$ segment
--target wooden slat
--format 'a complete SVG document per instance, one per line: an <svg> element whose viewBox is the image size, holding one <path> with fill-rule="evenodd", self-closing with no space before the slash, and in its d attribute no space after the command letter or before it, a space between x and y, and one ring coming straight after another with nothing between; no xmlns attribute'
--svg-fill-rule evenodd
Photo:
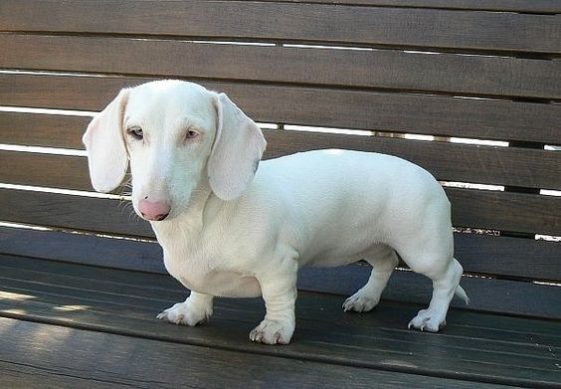
<svg viewBox="0 0 561 389"><path fill-rule="evenodd" d="M302 3L323 3L349 5L388 6L421 8L454 9L497 11L507 12L550 13L561 13L561 6L557 0L534 0L530 1L524 0L488 0L484 1L476 0L285 0L289 2ZM276 0L261 0L267 2Z"/></svg>
<svg viewBox="0 0 561 389"><path fill-rule="evenodd" d="M0 173L0 182L13 184L60 188L79 190L93 190L90 182L86 157L74 156L67 156L52 154L45 154L24 152L6 151L0 151L0 164L3 167Z"/></svg>
<svg viewBox="0 0 561 389"><path fill-rule="evenodd" d="M280 2L270 2L266 3L237 1L187 2L167 1L129 1L105 0L93 2L79 2L71 7L57 0L13 0L4 2L0 16L0 30L5 31L123 34L186 36L190 37L235 38L262 40L321 41L340 43L409 46L553 53L561 53L561 15L526 15L511 13L499 13L376 7L349 7L320 4L300 4Z"/></svg>
<svg viewBox="0 0 561 389"><path fill-rule="evenodd" d="M167 274L162 260L163 254L159 245L155 240L151 242L126 239L116 239L91 235L54 231L43 231L6 227L0 227L0 253L14 255L61 261L114 268Z"/></svg>
<svg viewBox="0 0 561 389"><path fill-rule="evenodd" d="M164 306L183 298L185 293L177 286L175 291L151 286L152 275L142 276L123 271L116 279L107 273L102 279L94 267L82 277L84 269L76 268L66 277L61 277L68 265L58 265L59 271L48 277L39 264L31 272L11 273L0 288L11 296L0 301L0 309L2 316L36 321L178 343L204 346L210 349L217 349L349 366L359 366L366 369L380 369L442 377L518 385L555 385L560 374L554 363L558 361L555 355L561 345L556 322L475 313L454 309L449 312L447 329L440 334L429 334L407 330L405 324L420 306L382 302L373 314L355 315L342 312L340 296L300 293L297 306L297 327L293 343L286 347L264 347L247 341L247 333L263 316L263 304L260 299L240 300L221 299L217 301L212 321L209 325L192 328L171 325L157 321L153 315ZM117 279L130 273L139 284L121 283ZM63 309L68 305L88 307L82 310ZM427 358L427 350L439 350ZM477 279L477 284L495 283Z"/></svg>
<svg viewBox="0 0 561 389"><path fill-rule="evenodd" d="M162 304L184 299L188 291L164 271L165 276L143 272L119 271L115 269L79 265L67 262L63 265L58 261L1 255L0 260L0 278L4 287L15 291L20 290L38 289L44 294L59 296L70 293L65 289L75 290L74 297L90 297L92 293L97 295L97 299L88 303L93 311L104 305L122 305L140 307L152 300L154 310L160 309ZM554 318L561 318L561 307L558 303L560 298L559 287L533 284L528 282L497 280L463 277L461 283L466 289L472 300L469 306L459 299L453 299L452 306L463 310L493 312ZM338 268L322 268L306 267L300 271L298 279L298 290L344 296L351 295L367 282L370 272L370 267L361 265L352 265ZM383 295L383 301L391 301L404 303L427 304L431 297L432 283L428 278L406 271L397 271L392 274L390 282ZM561 347L558 328L552 324L552 331L539 336L554 335ZM215 310L215 314L220 318L227 318L228 313ZM122 294L118 300L112 300L114 294ZM512 332L509 341L518 341ZM521 331L516 326L512 326L513 332ZM340 309L339 303L330 309ZM228 298L221 304L228 306ZM114 252L110 257L117 262ZM79 288L72 287L79 282ZM402 328L403 323L395 322ZM496 298L489 299L490 294ZM248 322L254 319L248 318Z"/></svg>
<svg viewBox="0 0 561 389"><path fill-rule="evenodd" d="M561 197L543 196L511 192L477 191L465 189L457 189L447 188L446 192L452 204L452 219L455 225L464 227L475 226L485 229L543 234L556 236L561 235L561 220L558 216L558 208L561 204Z"/></svg>
<svg viewBox="0 0 561 389"><path fill-rule="evenodd" d="M141 40L115 38L20 35L22 34L0 34L0 50L10 54L0 57L0 67L23 69L109 73L228 79L290 83L332 85L348 87L398 89L474 95L497 95L553 99L561 99L561 60L544 61L540 60L447 54L431 55L398 51L358 51L300 48L202 44L178 41ZM222 66L227 61L231 66Z"/></svg>
<svg viewBox="0 0 561 389"><path fill-rule="evenodd" d="M555 179L561 163L561 153L549 151L500 147L479 146L442 142L430 142L384 137L353 136L334 134L321 134L302 131L278 131L270 130L265 132L269 144L267 157L274 157L312 149L337 148L379 152L399 156L411 161L423 167L433 174L437 179L442 180L542 188L561 189L561 180L557 183Z"/></svg>
<svg viewBox="0 0 561 389"><path fill-rule="evenodd" d="M162 253L159 244L136 241L75 234L53 231L39 231L24 229L0 227L0 253L15 255L124 269L166 273L162 260ZM455 235L455 255L461 262L465 272L492 275L496 276L548 280L561 280L561 244L527 239L461 233ZM335 286L326 283L324 291L328 291ZM118 253L118 260L115 260L115 253ZM305 283L302 289L307 289Z"/></svg>
<svg viewBox="0 0 561 389"><path fill-rule="evenodd" d="M30 224L81 230L85 230L115 234L141 236L155 238L148 222L142 221L134 212L128 203L112 200L37 192L0 189L0 202L3 206L0 212L0 220Z"/></svg>
<svg viewBox="0 0 561 389"><path fill-rule="evenodd" d="M125 235L154 236L148 224L138 220L130 207L116 200L112 200L27 191L0 189L0 202L4 205L0 210L0 220L28 224L111 233ZM561 235L561 198L520 193L485 191L447 188L446 191L452 203L453 222L456 226L542 234L557 236Z"/></svg>
<svg viewBox="0 0 561 389"><path fill-rule="evenodd" d="M472 234L458 233L455 237L455 255L461 262L466 272L485 274L493 274L511 277L550 280L561 280L561 243L555 242L537 241L533 239L489 236Z"/></svg>
<svg viewBox="0 0 561 389"><path fill-rule="evenodd" d="M92 117L82 116L55 115L12 112L0 112L0 143L33 146L45 146L69 148L83 148L81 136Z"/></svg>
<svg viewBox="0 0 561 389"><path fill-rule="evenodd" d="M467 382L349 366L337 366L329 364L241 352L223 350L95 331L0 318L0 330L4 335L3 347L0 351L0 385L7 387L77 387L85 388L104 387L184 387L187 382L189 387L236 387L241 381L248 387L260 387L265 383L274 381L275 385L286 387L297 385L302 388L338 388L350 384L356 387L365 387L373 381L388 387L399 388L411 381L420 387L441 388L452 387L469 388L472 384ZM240 369L239 364L246 366L259 366L259 369Z"/></svg>
<svg viewBox="0 0 561 389"><path fill-rule="evenodd" d="M264 157L267 159L313 149L337 148L386 153L407 159L425 168L439 180L514 186L547 189L561 189L561 177L558 172L561 161L561 153L553 151L471 145L443 142L431 142L397 138L341 135L295 131L263 130L269 144ZM0 164L5 167L0 173L0 182L16 184L83 190L91 190L86 157L9 151L0 151Z"/></svg>
<svg viewBox="0 0 561 389"><path fill-rule="evenodd" d="M494 100L463 99L444 96L348 91L333 89L242 84L224 82L202 81L205 86L213 90L224 91L250 116L258 121L306 125L380 130L489 139L526 141L559 144L561 104L542 104ZM136 85L149 80L140 78L45 76L0 74L0 100L7 105L100 111L125 85ZM47 115L0 112L0 142L65 147L81 147L78 135L85 127L89 119Z"/></svg>

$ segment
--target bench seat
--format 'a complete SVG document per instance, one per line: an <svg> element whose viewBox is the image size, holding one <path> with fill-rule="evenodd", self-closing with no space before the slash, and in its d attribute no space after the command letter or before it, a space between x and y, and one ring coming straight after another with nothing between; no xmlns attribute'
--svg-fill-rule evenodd
<svg viewBox="0 0 561 389"><path fill-rule="evenodd" d="M320 387L371 387L376 384L391 387L486 387L491 384L555 387L561 382L561 334L555 321L478 312L457 308L451 309L447 326L441 333L435 334L407 330L406 323L422 305L384 299L373 312L365 314L344 313L341 308L343 295L301 291L297 305L297 329L291 346L271 347L250 343L248 333L265 313L261 299L218 299L211 323L194 328L172 325L154 319L157 312L186 297L186 290L169 276L165 275L2 255L0 259L0 331L3 345L0 349L0 368L10 373L0 375L0 385L4 387L59 384L72 385L85 382L94 387L98 384L133 385L141 387L189 386L222 387L244 383L249 387L277 386ZM393 283L387 293L400 286Z"/></svg>

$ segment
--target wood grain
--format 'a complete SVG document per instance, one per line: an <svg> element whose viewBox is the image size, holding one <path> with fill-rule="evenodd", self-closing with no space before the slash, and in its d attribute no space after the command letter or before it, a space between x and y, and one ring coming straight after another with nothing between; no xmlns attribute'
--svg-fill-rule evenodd
<svg viewBox="0 0 561 389"><path fill-rule="evenodd" d="M0 227L0 253L61 261L129 270L146 271L167 274L162 261L162 250L156 242L152 243L53 231L39 231L4 227ZM532 239L524 239L473 234L459 233L455 235L455 256L460 260L465 272L504 277L545 280L561 280L561 244L554 242L536 241ZM323 291L327 292L336 286L325 282ZM118 252L118 261L114 258ZM301 286L306 290L306 283Z"/></svg>
<svg viewBox="0 0 561 389"><path fill-rule="evenodd" d="M113 200L39 192L0 189L0 200L3 205L0 220L42 226L40 225L78 230L94 231L100 233L104 232L114 234L155 238L148 222L142 221L127 203Z"/></svg>
<svg viewBox="0 0 561 389"><path fill-rule="evenodd" d="M377 152L398 156L413 162L428 170L439 180L547 189L561 189L561 176L557 174L561 161L561 152L530 149L472 145L444 142L432 142L386 137L362 136L353 136L337 134L313 133L301 131L263 130L268 143L265 159L274 158L306 150L335 148ZM16 184L83 190L91 190L86 157L9 151L0 151L0 164L5 167L0 173L0 182Z"/></svg>
<svg viewBox="0 0 561 389"><path fill-rule="evenodd" d="M561 15L537 15L425 9L347 6L323 4L308 4L284 2L209 1L189 2L165 1L128 1L106 0L91 2L79 2L71 7L58 0L13 0L4 2L0 18L0 30L5 31L123 34L177 36L203 38L296 41L310 41L365 45L385 45L396 46L549 53L561 53Z"/></svg>
<svg viewBox="0 0 561 389"><path fill-rule="evenodd" d="M356 5L402 7L425 8L459 9L474 10L499 11L506 11L536 13L561 13L561 5L555 0L535 0L531 1L521 0L488 0L484 1L474 0L285 0L289 2L300 3L323 3L349 5ZM261 0L266 2L279 1L277 0Z"/></svg>
<svg viewBox="0 0 561 389"><path fill-rule="evenodd" d="M155 75L169 77L191 77L303 84L418 91L486 96L506 96L551 99L561 99L561 60L546 61L531 59L445 54L431 55L390 50L370 51L355 51L286 47L264 47L232 45L200 44L191 42L70 36L42 36L0 33L0 50L10 54L0 57L0 67L36 70L48 70L139 75ZM226 60L231 66L222 66Z"/></svg>
<svg viewBox="0 0 561 389"><path fill-rule="evenodd" d="M140 221L130 208L116 200L112 200L6 189L0 189L0 200L4 206L0 210L0 220L18 223L100 232L106 232L111 234L153 237L154 236L147 222ZM561 236L561 198L557 197L509 192L484 191L465 189L447 188L446 191L452 204L452 218L454 226Z"/></svg>
<svg viewBox="0 0 561 389"><path fill-rule="evenodd" d="M179 343L84 330L76 328L20 321L0 317L0 331L6 335L4 346L0 352L0 370L13 372L0 378L0 384L8 387L32 385L43 387L59 386L102 387L185 387L187 382L189 387L235 387L242 381L247 388L258 388L274 379L275 385L285 386L338 388L351 384L357 387L367 387L370 382L382 383L390 387L398 388L411 381L421 385L443 388L447 385L468 388L470 383L453 380L448 380L348 366L335 366L318 362L302 361L278 357L208 348ZM240 364L247 367L256 366L260 368L239 368Z"/></svg>
<svg viewBox="0 0 561 389"><path fill-rule="evenodd" d="M91 117L29 113L11 112L0 112L0 143L31 146L39 146L82 149L84 147L81 141L81 137Z"/></svg>
<svg viewBox="0 0 561 389"><path fill-rule="evenodd" d="M211 89L226 92L255 121L305 125L365 129L500 140L517 140L555 144L559 143L561 104L541 104L490 99L482 100L456 98L445 96L386 93L318 88L260 85L202 80L202 84ZM0 74L0 100L6 105L99 111L107 105L122 87L141 84L151 78L86 77L23 75ZM79 136L89 119L47 115L0 112L0 141L7 143L44 145L62 147L81 147Z"/></svg>
<svg viewBox="0 0 561 389"><path fill-rule="evenodd" d="M397 304L383 301L374 314L354 315L342 312L340 296L300 293L297 308L297 329L293 343L286 347L264 347L247 341L247 332L264 315L261 299L240 300L222 299L217 301L212 322L208 325L192 328L173 326L154 320L154 312L184 296L184 291L175 281L165 277L174 287L162 287L161 276L124 272L117 272L116 278L105 271L98 273L96 268L61 264L47 271L39 264L21 258L17 267L7 266L2 268L10 275L8 282L1 285L2 291L14 293L13 298L0 301L2 315L20 319L32 318L36 321L89 330L100 331L178 344L203 346L210 352L217 349L291 359L296 359L376 370L389 368L405 373L517 385L543 385L557 381L560 373L555 366L556 358L551 352L556 352L561 343L556 322L477 313L458 309L451 309L446 330L436 335L405 330L405 324L421 305ZM487 296L500 281L465 280L474 291L485 290ZM422 278L408 272L398 276L401 285L412 285L408 281ZM528 288L536 289L535 295L544 298L543 288L521 283L519 291L528 293ZM35 355L40 356L50 348L44 342ZM426 359L427 347L439 350ZM88 307L84 309L60 309L69 305ZM554 303L560 296L551 294L546 301ZM60 338L53 337L51 347L56 347ZM406 292L406 287L400 290L403 298ZM29 298L18 299L22 293ZM497 300L504 300L498 292ZM36 278L48 282L35 282Z"/></svg>

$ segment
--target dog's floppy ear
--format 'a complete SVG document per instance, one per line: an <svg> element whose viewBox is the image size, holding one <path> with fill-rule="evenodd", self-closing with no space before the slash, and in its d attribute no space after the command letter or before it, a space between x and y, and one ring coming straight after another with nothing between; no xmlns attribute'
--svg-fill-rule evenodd
<svg viewBox="0 0 561 389"><path fill-rule="evenodd" d="M95 116L88 126L86 131L82 139L87 151L90 177L93 186L96 191L106 193L112 191L122 182L128 166L128 159L124 142L122 130L124 109L128 99L129 89L123 89L113 101L101 112Z"/></svg>
<svg viewBox="0 0 561 389"><path fill-rule="evenodd" d="M254 176L263 153L266 147L266 141L260 129L255 122L245 115L224 93L214 94L213 98L217 113L217 130L213 147L207 164L210 184L212 189L217 196L223 200L231 200L240 196L252 180Z"/></svg>

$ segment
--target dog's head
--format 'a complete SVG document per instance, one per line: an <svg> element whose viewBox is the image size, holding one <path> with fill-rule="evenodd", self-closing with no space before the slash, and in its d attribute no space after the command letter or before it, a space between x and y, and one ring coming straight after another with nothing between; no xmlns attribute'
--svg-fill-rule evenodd
<svg viewBox="0 0 561 389"><path fill-rule="evenodd" d="M91 121L83 137L88 156L90 176L94 189L101 192L110 192L122 183L130 160L132 180L132 195L134 210L143 218L153 221L173 218L185 211L194 192L204 182L208 182L213 192L222 200L231 200L240 196L252 180L266 145L265 139L259 127L238 108L226 95L212 92L197 84L170 80L150 82L133 88L123 89L113 101Z"/></svg>

